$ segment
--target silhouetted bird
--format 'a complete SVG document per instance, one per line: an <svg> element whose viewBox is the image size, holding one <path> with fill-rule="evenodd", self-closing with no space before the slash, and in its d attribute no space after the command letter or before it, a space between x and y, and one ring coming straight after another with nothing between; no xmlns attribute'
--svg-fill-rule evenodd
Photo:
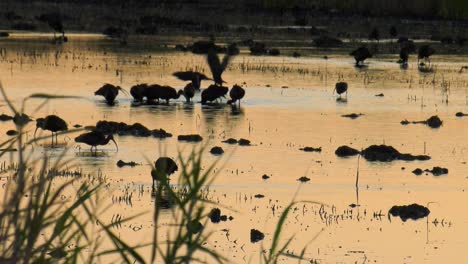
<svg viewBox="0 0 468 264"><path fill-rule="evenodd" d="M214 50L210 50L208 53L207 57L207 61L209 66L212 73L213 79L216 85L220 85L220 86L224 83L225 83L222 78L222 74L227 67L230 61L231 57L229 54L226 54L221 63L218 56Z"/></svg>
<svg viewBox="0 0 468 264"><path fill-rule="evenodd" d="M419 47L418 52L418 65L421 59L423 59L426 61L430 64L430 56L434 54L435 52L435 50L431 47L428 45L423 45Z"/></svg>
<svg viewBox="0 0 468 264"><path fill-rule="evenodd" d="M157 84L153 84L151 85L150 85L144 89L144 95L147 99L146 101L147 103L151 103L155 101L153 100L157 100L159 104L159 100L161 91L161 86Z"/></svg>
<svg viewBox="0 0 468 264"><path fill-rule="evenodd" d="M130 93L134 99L135 102L143 102L143 98L145 97L145 93L148 86L147 84L139 84L132 86L130 90Z"/></svg>
<svg viewBox="0 0 468 264"><path fill-rule="evenodd" d="M405 46L401 48L399 55L400 56L400 60L397 62L401 64L406 64L408 63L409 55L415 51L414 48L414 46L409 45L405 45Z"/></svg>
<svg viewBox="0 0 468 264"><path fill-rule="evenodd" d="M347 96L348 84L345 82L340 82L336 83L334 90L334 92L336 91L339 95L341 99L341 94L346 92L346 96Z"/></svg>
<svg viewBox="0 0 468 264"><path fill-rule="evenodd" d="M97 131L93 131L86 133L82 134L75 138L75 142L82 143L86 144L91 146L91 154L94 146L95 150L94 155L97 155L97 146L100 145L106 145L110 142L108 141L113 141L116 146L117 152L118 150L118 146L114 139L113 135L108 135L107 137L104 133Z"/></svg>
<svg viewBox="0 0 468 264"><path fill-rule="evenodd" d="M243 98L245 94L245 90L240 86L236 84L231 89L229 93L231 99L227 101L227 104L231 104L236 102L237 100L239 103L239 108L240 106L240 102L242 98Z"/></svg>
<svg viewBox="0 0 468 264"><path fill-rule="evenodd" d="M210 80L207 76L201 73L192 71L180 71L182 72L177 72L173 73L173 77L174 76L181 80L186 81L191 81L193 85L193 86L196 90L200 90L202 80Z"/></svg>
<svg viewBox="0 0 468 264"><path fill-rule="evenodd" d="M168 180L168 176L171 175L178 170L178 167L174 160L168 157L159 157L155 162L155 167L156 168L151 171L151 175L153 180L153 186L154 188L154 183L160 181L166 181Z"/></svg>
<svg viewBox="0 0 468 264"><path fill-rule="evenodd" d="M50 115L44 118L38 118L36 121L36 128L34 134L34 138L35 138L38 128L40 128L44 130L47 130L52 132L52 146L54 143L54 134L55 132L56 144L57 142L57 132L60 131L64 131L68 130L68 128L67 124L64 120L59 117L55 115Z"/></svg>
<svg viewBox="0 0 468 264"><path fill-rule="evenodd" d="M115 86L111 84L105 84L94 93L95 95L99 95L104 97L109 105L113 105L114 103L114 101L120 91L125 92L126 91L119 86Z"/></svg>
<svg viewBox="0 0 468 264"><path fill-rule="evenodd" d="M164 100L166 100L166 104L169 104L170 99L178 99L183 93L183 91L181 91L177 92L177 90L169 86L160 86L159 97L159 99Z"/></svg>
<svg viewBox="0 0 468 264"><path fill-rule="evenodd" d="M350 55L354 56L354 58L356 62L356 66L360 66L367 58L371 58L372 56L372 55L369 50L365 47L360 47L351 53Z"/></svg>
<svg viewBox="0 0 468 264"><path fill-rule="evenodd" d="M188 83L184 88L183 90L179 90L179 94L180 93L186 98L186 102L189 103L194 96L195 94L195 89L193 85L193 83Z"/></svg>
<svg viewBox="0 0 468 264"><path fill-rule="evenodd" d="M228 91L228 88L223 86L214 85L210 85L208 88L203 90L201 94L201 102L202 104L206 104L207 102L211 102L216 100L222 97L225 97Z"/></svg>
<svg viewBox="0 0 468 264"><path fill-rule="evenodd" d="M62 15L59 13L49 13L47 14L43 14L36 18L40 21L48 24L50 28L54 29L54 39L56 39L56 34L57 32L62 34L62 40L67 43L67 39L65 36L62 20Z"/></svg>

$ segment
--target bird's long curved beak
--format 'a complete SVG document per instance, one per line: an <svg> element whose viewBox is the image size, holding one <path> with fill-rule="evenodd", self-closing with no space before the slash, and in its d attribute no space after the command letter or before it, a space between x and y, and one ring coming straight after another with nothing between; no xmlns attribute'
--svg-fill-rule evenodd
<svg viewBox="0 0 468 264"><path fill-rule="evenodd" d="M113 139L111 139L114 143L116 147L117 153L118 151L118 146L115 140Z"/></svg>

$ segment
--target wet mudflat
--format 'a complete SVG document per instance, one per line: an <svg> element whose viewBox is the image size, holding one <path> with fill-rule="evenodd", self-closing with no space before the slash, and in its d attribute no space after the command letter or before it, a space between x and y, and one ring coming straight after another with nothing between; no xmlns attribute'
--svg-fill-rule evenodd
<svg viewBox="0 0 468 264"><path fill-rule="evenodd" d="M206 191L211 200L223 205L221 214L234 217L208 226L216 232L209 244L237 263L255 261L262 242L268 244L281 211L291 199L316 201L325 205L297 204L287 222L287 234L296 234L288 251L298 253L309 242L306 258L323 263L376 261L385 263L418 262L437 262L451 260L466 248L467 214L462 205L466 199L468 146L466 142L467 119L455 116L457 112L468 112L468 73L459 71L468 56L433 56L435 71L431 73L419 73L414 57L407 70L401 70L396 62L397 56L381 55L369 60L367 69L356 69L352 58L340 52L329 52L326 61L323 56L281 57L237 55L223 76L229 86L245 83L246 94L238 112L224 103L201 107L199 92L195 96L193 104L186 104L183 97L168 104L132 107L132 97L120 94L114 106L108 106L101 97L93 96L94 92L106 82L128 89L138 83L156 83L182 89L186 84L171 75L174 71L197 70L209 73L204 57L161 47L123 48L100 36L76 36L67 45L55 46L40 38L24 43L21 38L4 40L1 44L5 51L0 60L1 80L10 98L17 104L31 93L46 93L84 96L84 99L51 100L41 112L32 112L39 101L29 101L25 112L35 119L50 114L60 115L70 125L94 126L101 120L141 124L151 130L162 129L174 136L163 138L115 134L119 149L118 153L112 144L98 148L98 157L89 156L89 146L73 143L73 137L59 137L59 147L50 148L47 139L34 146L35 155L46 154L57 157L66 145L70 148L66 155L73 159L83 173L105 177L108 184L107 195L102 201L114 205L103 215L109 222L117 220L116 215L130 216L154 208L151 193L151 167L145 157L153 162L160 156L178 157L178 152L187 156L194 146L205 146L204 167L220 158L215 170L218 174L214 184ZM401 153L430 156L429 160L394 160L390 162L359 160L359 190L355 188L358 156L339 158L334 151L343 144L361 151L372 145L392 146ZM132 238L137 242L149 241L145 233L152 229L151 214L116 227L121 236ZM387 217L392 206L410 205L415 203L430 209L428 218L403 222L397 217ZM401 120L425 120L436 115L444 122L438 129L423 125L401 126ZM337 101L332 89L338 81L348 81L349 89L346 100ZM435 167L447 168L449 172L436 177L426 173L416 176L412 171ZM11 121L1 122L0 133L2 141L8 139L6 132L15 128ZM262 241L251 244L251 229L260 230L265 236ZM178 141L179 135L201 135L202 142ZM250 140L250 146L222 143L229 138ZM115 164L120 160L132 161L143 165L119 167ZM218 145L225 151L222 155L212 155L209 150ZM363 113L359 118L353 119L341 117L352 113ZM321 151L300 151L306 147L320 148ZM0 113L10 114L2 101ZM32 121L28 137L32 137L35 127ZM202 89L212 83L203 81ZM297 181L304 176L310 181ZM160 224L164 227L170 225L168 221ZM129 203L129 193L134 193ZM271 178L261 179L266 174Z"/></svg>

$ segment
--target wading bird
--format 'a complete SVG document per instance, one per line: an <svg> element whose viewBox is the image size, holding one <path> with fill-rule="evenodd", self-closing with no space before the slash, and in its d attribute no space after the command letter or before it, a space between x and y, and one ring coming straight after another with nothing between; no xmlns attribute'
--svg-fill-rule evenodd
<svg viewBox="0 0 468 264"><path fill-rule="evenodd" d="M237 100L240 108L240 102L242 98L243 98L245 94L245 90L240 86L236 84L231 89L229 93L229 95L231 99L227 101L227 104L231 104L236 102Z"/></svg>
<svg viewBox="0 0 468 264"><path fill-rule="evenodd" d="M93 94L102 96L105 98L108 105L113 105L116 98L120 90L121 91L124 93L126 93L124 89L123 89L119 86L115 86L111 84L104 84L103 86L96 91L94 92L96 93Z"/></svg>
<svg viewBox="0 0 468 264"><path fill-rule="evenodd" d="M104 133L97 131L93 131L86 133L82 134L75 138L75 142L79 143L83 143L91 146L91 152L93 155L93 146L95 150L94 154L96 157L97 153L97 146L100 145L106 145L110 142L108 141L113 141L116 147L118 153L118 146L115 140L114 139L113 135L108 135L107 137Z"/></svg>
<svg viewBox="0 0 468 264"><path fill-rule="evenodd" d="M130 90L130 93L134 99L135 102L143 102L143 98L145 97L145 92L148 86L147 84L139 84L132 86Z"/></svg>
<svg viewBox="0 0 468 264"><path fill-rule="evenodd" d="M344 93L346 93L346 98L347 96L348 84L345 82L340 82L336 83L334 90L334 92L336 91L337 95L338 93L340 98L341 98L341 94Z"/></svg>
<svg viewBox="0 0 468 264"><path fill-rule="evenodd" d="M151 171L151 175L153 180L153 188L158 181L167 181L169 176L171 175L178 170L178 167L174 160L168 157L159 157L155 162L155 167L156 168Z"/></svg>
<svg viewBox="0 0 468 264"><path fill-rule="evenodd" d="M173 73L173 77L174 76L181 80L186 81L191 81L192 84L195 90L200 90L202 80L211 80L207 76L201 73L192 71L180 71L182 72L177 72Z"/></svg>
<svg viewBox="0 0 468 264"><path fill-rule="evenodd" d="M428 45L423 45L419 47L418 52L418 65L420 64L420 60L423 59L430 64L430 56L434 54L435 52L435 50L431 47Z"/></svg>
<svg viewBox="0 0 468 264"><path fill-rule="evenodd" d="M201 102L202 104L206 104L208 102L212 102L223 97L227 94L228 90L228 88L223 86L219 86L214 84L212 85L211 85L206 89L203 90L201 94Z"/></svg>
<svg viewBox="0 0 468 264"><path fill-rule="evenodd" d="M180 93L186 98L186 102L189 103L190 103L191 99L194 97L195 93L195 89L193 85L193 83L188 83L184 88L183 90L179 90L179 94Z"/></svg>
<svg viewBox="0 0 468 264"><path fill-rule="evenodd" d="M408 63L409 55L415 51L413 46L407 46L409 45L402 47L399 54L400 58L401 59L397 62L401 64L406 64Z"/></svg>
<svg viewBox="0 0 468 264"><path fill-rule="evenodd" d="M59 117L55 115L50 115L44 118L38 118L36 121L36 128L34 134L34 138L36 137L36 133L39 127L43 130L47 130L52 132L52 146L54 143L54 134L55 132L56 144L58 141L57 136L57 132L60 131L64 131L68 130L68 128L67 124L64 120Z"/></svg>
<svg viewBox="0 0 468 264"><path fill-rule="evenodd" d="M367 59L372 57L372 55L368 49L369 48L364 47L360 47L349 54L353 56L356 62L355 66L356 65L358 67L363 65L363 62Z"/></svg>
<svg viewBox="0 0 468 264"><path fill-rule="evenodd" d="M221 86L226 81L223 81L222 77L222 73L224 72L228 65L230 61L231 57L228 53L223 58L222 63L220 60L215 50L214 51L213 49L208 52L207 57L207 61L209 66L212 73L213 79L215 84Z"/></svg>
<svg viewBox="0 0 468 264"><path fill-rule="evenodd" d="M160 86L159 89L159 99L164 100L166 100L166 104L169 104L170 99L178 99L183 93L183 91L181 91L177 92L177 90L169 86Z"/></svg>

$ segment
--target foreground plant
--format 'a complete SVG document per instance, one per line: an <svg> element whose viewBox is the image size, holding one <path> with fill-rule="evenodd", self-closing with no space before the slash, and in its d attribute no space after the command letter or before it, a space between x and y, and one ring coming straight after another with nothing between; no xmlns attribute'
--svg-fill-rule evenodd
<svg viewBox="0 0 468 264"><path fill-rule="evenodd" d="M46 155L41 159L32 160L31 155L25 154L35 140L25 141L25 127L29 120L23 113L25 100L33 98L40 98L45 99L40 109L48 100L67 97L36 94L24 100L20 112L15 108L8 99L3 88L0 83L0 90L5 101L14 115L14 122L18 132L17 136L1 144L0 158L15 147L17 166L13 166L11 171L3 171L10 174L4 189L4 195L1 201L0 222L0 263L75 263L84 261L92 263L94 259L109 255L119 255L124 263L144 262L143 258L136 252L136 247L132 247L123 241L110 230L110 225L101 224L96 227L90 228L97 223L103 223L97 216L108 208L101 208L99 204L99 191L102 187L102 182L92 185L85 182L80 183L79 178L75 178L61 182L55 179L54 171L60 171L70 162L63 159L65 151L56 160L50 161ZM95 233L105 233L105 239L110 240L115 248L101 249L98 244L104 239L96 239ZM75 198L72 202L62 198L70 194L71 189ZM80 184L78 188L74 187L76 183ZM125 222L132 218L121 220ZM53 162L52 166L48 165Z"/></svg>

